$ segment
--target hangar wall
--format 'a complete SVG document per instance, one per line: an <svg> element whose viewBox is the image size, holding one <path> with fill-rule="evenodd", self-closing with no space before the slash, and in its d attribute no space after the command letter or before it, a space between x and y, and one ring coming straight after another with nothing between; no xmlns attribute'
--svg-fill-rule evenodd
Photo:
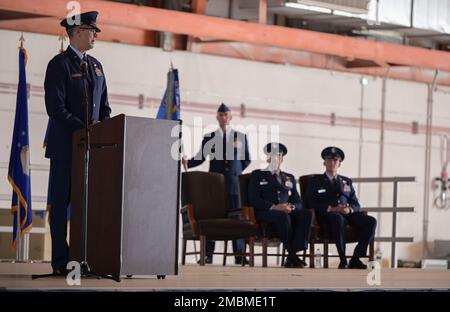
<svg viewBox="0 0 450 312"><path fill-rule="evenodd" d="M320 152L325 146L336 145L344 149L346 157L339 173L352 177L358 177L359 148L362 143L361 177L375 177L379 173L380 130L378 124L381 117L382 79L368 76L368 85L361 87L361 76L286 65L263 63L197 54L181 51L165 52L160 49L97 41L94 50L87 52L102 61L106 77L113 115L122 113L135 116L155 117L166 83L166 74L171 61L179 71L182 106L181 115L194 141L188 140L184 142L187 155L195 153L200 143L199 132L194 132L194 118L202 117L203 126L215 126L215 108L221 102L227 103L234 111L233 125L246 127L251 132L250 149L254 160L247 171L263 167L264 159L261 154L264 126L278 125L280 139L289 149L283 168L297 177L304 174L324 172ZM418 122L420 131L426 122L427 88L425 84L391 80L387 80L386 107L386 121L395 125L385 132L383 176L415 176L417 182L400 184L400 206L415 206L415 212L402 214L398 217L398 236L414 236L414 243L398 243L398 259L420 259L422 254L422 226L424 183L432 184L424 181L425 159L425 136L423 132L412 134L412 122ZM45 159L42 144L47 122L44 101L43 84L47 62L59 51L60 42L56 36L23 33L28 54L27 80L31 87L29 106L29 115L33 206L34 210L45 209L49 161ZM20 32L0 30L2 46L0 69L0 119L2 126L0 133L0 177L0 200L1 226L11 225L12 218L7 209L10 204L11 190L6 178L14 118L18 69L18 40ZM431 173L432 177L438 177L441 169L439 134L450 134L450 88L439 87L434 94L434 107ZM439 239L450 239L450 232L447 227L450 211L437 210L430 204L429 242ZM378 186L362 185L357 191L363 206L377 206ZM391 233L391 214L382 214L379 235L388 237ZM392 205L392 186L383 184L383 206ZM1 234L2 250L10 242L11 234ZM390 245L382 242L383 257L390 258ZM44 249L39 251L49 260L48 233ZM360 143L359 119L361 115L361 102L363 119L362 140ZM239 112L241 104L245 105L247 115L243 118ZM329 121L334 112L336 119L334 127ZM143 95L143 107L139 108L139 95ZM10 253L2 251L0 258L6 258ZM206 163L197 170L208 170ZM431 192L430 201L436 196ZM362 87L365 94L361 100ZM262 142L257 142L260 134Z"/></svg>

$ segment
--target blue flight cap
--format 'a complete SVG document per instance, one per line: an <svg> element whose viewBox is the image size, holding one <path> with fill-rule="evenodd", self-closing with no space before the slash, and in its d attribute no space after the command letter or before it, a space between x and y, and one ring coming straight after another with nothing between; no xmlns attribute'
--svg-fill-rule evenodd
<svg viewBox="0 0 450 312"><path fill-rule="evenodd" d="M229 112L230 110L228 106L223 103L222 102L217 111L218 112Z"/></svg>
<svg viewBox="0 0 450 312"><path fill-rule="evenodd" d="M89 26L95 29L97 33L102 31L96 26L96 20L99 13L96 11L89 11L91 12L86 12L79 15L75 15L68 17L64 19L59 24L67 29L69 29L78 26L85 25Z"/></svg>
<svg viewBox="0 0 450 312"><path fill-rule="evenodd" d="M278 154L282 154L284 157L287 153L287 149L286 146L281 143L270 142L272 143L268 143L264 148L264 153L267 155Z"/></svg>
<svg viewBox="0 0 450 312"><path fill-rule="evenodd" d="M345 155L343 151L339 148L334 146L329 146L322 150L321 155L321 156L324 160L327 159L338 159L341 161L343 161L345 157Z"/></svg>

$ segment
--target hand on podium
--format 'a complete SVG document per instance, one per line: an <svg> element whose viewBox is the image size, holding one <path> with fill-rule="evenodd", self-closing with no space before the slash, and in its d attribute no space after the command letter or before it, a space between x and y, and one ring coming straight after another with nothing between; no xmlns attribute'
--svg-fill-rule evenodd
<svg viewBox="0 0 450 312"><path fill-rule="evenodd" d="M188 170L188 161L185 155L184 157L183 155L182 159L182 163L185 171L187 172Z"/></svg>

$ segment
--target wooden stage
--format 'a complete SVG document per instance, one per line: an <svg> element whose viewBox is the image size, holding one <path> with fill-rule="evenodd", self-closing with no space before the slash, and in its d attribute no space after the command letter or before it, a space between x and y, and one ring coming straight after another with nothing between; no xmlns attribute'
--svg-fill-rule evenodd
<svg viewBox="0 0 450 312"><path fill-rule="evenodd" d="M233 290L242 291L311 291L318 290L347 291L388 290L422 290L426 291L433 290L450 291L450 270L430 270L401 268L397 269L382 268L381 273L381 286L369 286L366 281L369 270L306 269L290 269L279 267L272 267L266 268L256 267L252 268L233 265L224 266L216 265L207 265L203 267L196 265L179 266L179 274L175 276L168 276L164 279L158 279L154 276L137 276L130 279L124 278L120 283L105 279L99 280L92 278L81 278L81 286L68 286L64 278L60 277L31 280L31 274L49 273L51 268L49 263L0 263L0 290L63 290L72 291L76 290L137 291L225 291Z"/></svg>

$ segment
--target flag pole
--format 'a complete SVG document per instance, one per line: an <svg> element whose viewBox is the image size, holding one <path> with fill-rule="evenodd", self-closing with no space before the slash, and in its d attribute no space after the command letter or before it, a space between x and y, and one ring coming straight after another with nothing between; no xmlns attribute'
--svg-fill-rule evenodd
<svg viewBox="0 0 450 312"><path fill-rule="evenodd" d="M17 208L16 215L16 239L15 243L16 253L16 261L19 262L22 260L22 255L21 248L22 250L21 231L21 210L20 199L18 198ZM19 40L20 44L19 49L22 50L23 48L23 44L25 40L22 32L20 37Z"/></svg>
<svg viewBox="0 0 450 312"><path fill-rule="evenodd" d="M26 233L23 237L23 241L22 238L22 234L21 236L22 231L21 224L21 217L20 200L18 200L18 225L19 223L18 230L18 237L16 238L20 244L19 249L18 248L20 255L20 260L21 262L28 261L29 241L29 233ZM25 39L22 32L19 40L20 42L20 49L23 50L24 48L24 43ZM25 62L26 64L26 60L25 58Z"/></svg>
<svg viewBox="0 0 450 312"><path fill-rule="evenodd" d="M28 262L29 260L29 237L30 233L28 232L27 232L23 234L23 238L22 235L20 236L21 248L21 261L24 262ZM22 233L22 229L21 227L19 232Z"/></svg>
<svg viewBox="0 0 450 312"><path fill-rule="evenodd" d="M23 43L25 40L23 34L23 33L22 31L20 38L19 37L20 45L20 49L23 49Z"/></svg>
<svg viewBox="0 0 450 312"><path fill-rule="evenodd" d="M25 233L22 238L21 217L22 213L21 211L21 207L20 200L18 200L17 210L16 235L16 262L28 262L29 258L29 233Z"/></svg>
<svg viewBox="0 0 450 312"><path fill-rule="evenodd" d="M63 30L60 36L59 37L60 42L61 40L61 44L59 52L61 53L64 52L64 41L66 40L65 35Z"/></svg>
<svg viewBox="0 0 450 312"><path fill-rule="evenodd" d="M28 231L26 234L25 232L22 243L23 249L23 253L22 258L23 256L23 262L29 262L29 237L30 233Z"/></svg>
<svg viewBox="0 0 450 312"><path fill-rule="evenodd" d="M21 236L20 238L21 230L20 224L21 216L21 210L20 201L18 198L18 202L16 214L16 240L15 244L16 252L16 262L20 262L22 259L21 248L22 250Z"/></svg>

